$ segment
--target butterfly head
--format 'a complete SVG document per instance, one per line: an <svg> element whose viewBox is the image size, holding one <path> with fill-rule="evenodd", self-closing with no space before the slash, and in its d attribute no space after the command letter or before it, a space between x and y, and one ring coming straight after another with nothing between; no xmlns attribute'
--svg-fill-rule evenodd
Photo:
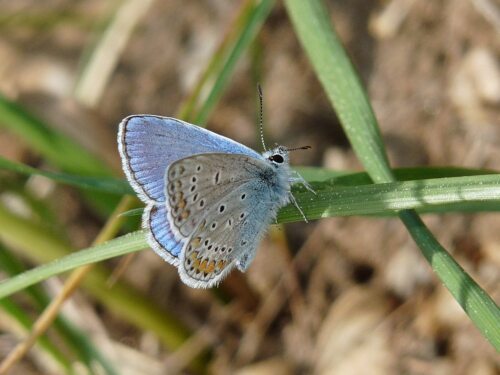
<svg viewBox="0 0 500 375"><path fill-rule="evenodd" d="M263 157L267 160L276 168L281 168L279 167L286 165L286 167L289 163L288 149L283 146L279 146L271 150L269 150L263 153Z"/></svg>

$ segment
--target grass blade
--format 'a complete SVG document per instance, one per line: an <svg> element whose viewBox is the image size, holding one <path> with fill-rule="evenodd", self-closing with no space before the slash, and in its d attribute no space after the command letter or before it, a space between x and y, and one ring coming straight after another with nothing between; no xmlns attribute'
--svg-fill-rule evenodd
<svg viewBox="0 0 500 375"><path fill-rule="evenodd" d="M144 232L138 231L110 241L106 243L73 253L37 267L31 270L24 272L9 279L0 282L0 299L13 293L35 284L50 277L87 264L95 263L100 261L143 249L148 246L145 240Z"/></svg>
<svg viewBox="0 0 500 375"><path fill-rule="evenodd" d="M487 175L486 176L464 177L365 185L354 187L339 186L326 182L328 188L323 190L319 184L313 185L317 190L317 195L304 191L295 193L297 200L309 219L315 219L336 216L387 214L395 215L397 211L403 208L425 208L454 203L464 203L475 204L475 208L482 207L486 209L493 204L500 211L500 175ZM131 234L123 236L100 245L76 252L23 273L0 283L0 298L6 296L50 277L83 265L99 262L103 260L122 255L147 247L143 231L138 231ZM292 204L280 211L277 221L281 223L303 220L302 216Z"/></svg>
<svg viewBox="0 0 500 375"><path fill-rule="evenodd" d="M354 149L373 181L378 182L390 182L394 180L387 159L376 120L366 94L348 57L330 23L330 17L322 1L318 0L305 1L297 0L286 0L285 4L298 36L329 99L336 110L342 125ZM460 304L485 337L500 351L500 322L498 308L488 295L461 268L425 227L414 211L403 211L399 214L405 225L436 273ZM465 300L457 295L457 283L461 281L465 282L461 286L461 290L475 290L470 295L474 297Z"/></svg>
<svg viewBox="0 0 500 375"><path fill-rule="evenodd" d="M133 191L129 185L125 180L108 177L90 177L73 175L55 172L45 171L28 166L24 164L15 162L4 158L0 156L0 169L8 170L28 176L35 175L40 175L61 183L80 188L116 194L118 195L133 194Z"/></svg>
<svg viewBox="0 0 500 375"><path fill-rule="evenodd" d="M8 100L4 97L0 95L0 127L3 127L16 134L55 165L66 171L80 175L107 176L111 175L111 170L106 167L99 159L91 154L68 138L54 131L42 121L30 114L17 104Z"/></svg>
<svg viewBox="0 0 500 375"><path fill-rule="evenodd" d="M230 78L239 59L243 53L249 46L254 39L258 31L266 19L275 3L275 0L263 0L258 3L250 14L248 18L242 21L244 26L240 35L234 47L231 51L210 92L202 107L193 120L195 124L202 125L207 121L209 115L219 100Z"/></svg>

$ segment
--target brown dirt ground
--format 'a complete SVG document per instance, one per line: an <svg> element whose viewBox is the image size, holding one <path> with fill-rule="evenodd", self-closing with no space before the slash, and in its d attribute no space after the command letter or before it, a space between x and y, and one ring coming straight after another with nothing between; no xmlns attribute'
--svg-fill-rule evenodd
<svg viewBox="0 0 500 375"><path fill-rule="evenodd" d="M180 284L174 268L160 261L150 250L137 255L123 277L189 325L198 334L180 352L173 354L161 346L153 332L139 332L80 294L72 303L87 330L89 326L115 348L108 354L131 373L174 373L192 353L207 345L214 349L210 367L214 373L265 374L496 374L500 368L500 359L437 279L398 220L351 217L288 225L282 230L271 230L245 278L258 299L255 305L237 289L232 303L223 306L211 292L192 290ZM458 166L499 169L500 144L500 3L494 0L382 1L328 1L333 21L369 92L393 166ZM82 64L82 57L93 43L95 24L109 13L110 5L96 0L83 2L23 0L14 2L0 1L0 91L93 150L119 170L115 138L118 121L130 113L174 114L236 13L239 3L219 0L192 2L178 0L153 2L133 34L96 107L88 109L73 98L71 89ZM294 153L292 162L297 165L320 165L338 169L361 169L344 136L336 118L293 33L282 5L276 7L257 40L262 53L261 70L265 93L266 139L288 145L313 145L312 151ZM425 216L425 221L439 240L495 300L500 301L500 221L497 214L455 214ZM228 89L210 119L209 128L258 149L255 120L256 97L251 60L248 55L240 63ZM75 248L89 245L102 224L73 190L56 186L46 197L56 208ZM47 166L17 138L5 133L0 134L0 155L43 167ZM34 354L23 361L14 373L51 373ZM15 341L8 330L0 334L2 353ZM224 284L227 291L242 282L239 276L231 276ZM43 23L36 20L54 18L59 21Z"/></svg>

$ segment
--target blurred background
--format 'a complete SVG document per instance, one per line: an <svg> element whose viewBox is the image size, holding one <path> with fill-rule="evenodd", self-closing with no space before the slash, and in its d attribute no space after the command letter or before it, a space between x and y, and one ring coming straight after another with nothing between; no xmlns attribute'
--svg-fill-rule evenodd
<svg viewBox="0 0 500 375"><path fill-rule="evenodd" d="M63 321L48 332L51 350L39 344L13 369L12 374L106 373L135 374L213 373L220 374L497 374L500 368L500 358L438 281L398 219L350 217L274 226L263 242L253 264L244 276L236 271L216 290L192 290L181 283L176 270L149 250L138 252L114 286L104 287L121 260L106 261L63 308ZM177 117L215 54L233 40L251 1L130 0L126 1L0 0L0 156L38 168L94 176L114 175L123 179L116 144L117 127L122 117L139 112ZM500 4L497 0L381 1L326 0L332 21L369 92L393 166L456 166L499 170L500 154ZM295 35L283 4L278 0L238 63L222 96L207 118L206 127L259 150L256 83L264 87L265 134L267 142L295 146L312 145L312 150L292 153L292 165L321 166L341 171L362 170ZM30 268L74 250L90 246L120 196L99 196L34 176L27 177L1 171L0 176L0 251L19 263L20 269ZM441 243L497 302L500 298L500 221L497 214L426 215L425 220ZM19 317L32 321L64 282L63 278L50 280L35 291L44 298L37 304L21 292L0 310L0 358L4 358L28 330ZM43 130L26 130L11 118L20 112ZM124 233L137 229L137 218L130 218ZM143 305L144 309L133 318L124 312ZM92 349L84 353L70 348L83 346L81 339ZM53 152L62 143L69 153ZM65 336L64 330L80 333L73 338ZM202 103L207 94L207 89L199 91Z"/></svg>

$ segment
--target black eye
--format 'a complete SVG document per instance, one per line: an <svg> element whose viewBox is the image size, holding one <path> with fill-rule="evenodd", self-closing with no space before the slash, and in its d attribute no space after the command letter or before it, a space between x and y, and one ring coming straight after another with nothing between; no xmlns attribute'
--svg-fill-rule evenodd
<svg viewBox="0 0 500 375"><path fill-rule="evenodd" d="M279 154L275 154L270 157L270 160L275 162L279 164L283 163L284 162L284 158L280 155Z"/></svg>

